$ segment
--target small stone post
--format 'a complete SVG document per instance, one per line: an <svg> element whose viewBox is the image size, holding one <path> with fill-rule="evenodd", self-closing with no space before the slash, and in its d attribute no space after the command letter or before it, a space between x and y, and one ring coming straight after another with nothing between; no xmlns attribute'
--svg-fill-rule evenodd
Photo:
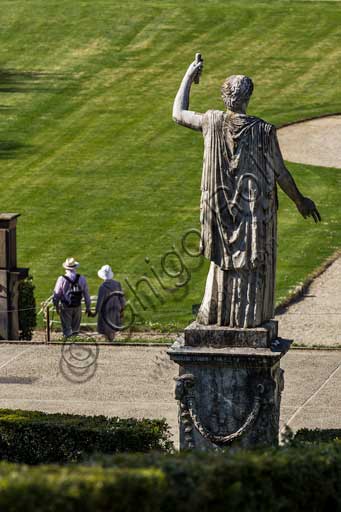
<svg viewBox="0 0 341 512"><path fill-rule="evenodd" d="M13 213L0 213L0 339L16 340L19 339L19 325L18 302L18 285L20 280L28 277L28 268L17 268L16 226L18 218L21 214Z"/></svg>
<svg viewBox="0 0 341 512"><path fill-rule="evenodd" d="M168 352L171 359L179 365L179 376L176 380L176 397L179 407L180 449L192 449L211 450L230 446L247 448L257 446L274 445L278 443L281 392L284 386L283 371L280 367L280 360L290 346L290 341L277 339L277 321L270 321L257 328L235 328L211 325L205 326L194 322L185 329L184 336L174 343Z"/></svg>

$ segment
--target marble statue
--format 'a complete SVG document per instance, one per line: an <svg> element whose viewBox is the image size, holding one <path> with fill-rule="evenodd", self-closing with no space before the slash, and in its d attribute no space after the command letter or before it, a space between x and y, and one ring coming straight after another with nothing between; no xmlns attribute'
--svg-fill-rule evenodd
<svg viewBox="0 0 341 512"><path fill-rule="evenodd" d="M204 139L204 153L201 189L200 219L201 223L201 253L211 262L203 300L197 318L198 324L247 328L260 326L274 317L274 297L276 262L277 218L277 183L293 202L304 218L310 216L317 222L322 219L313 201L302 195L289 171L285 166L277 138L275 126L257 117L248 115L246 111L253 89L253 81L245 75L232 75L223 82L221 92L226 111L210 110L203 114L188 110L192 82L199 83L204 61L198 53L195 60L188 68L182 81L174 102L173 119L177 124L202 132Z"/></svg>

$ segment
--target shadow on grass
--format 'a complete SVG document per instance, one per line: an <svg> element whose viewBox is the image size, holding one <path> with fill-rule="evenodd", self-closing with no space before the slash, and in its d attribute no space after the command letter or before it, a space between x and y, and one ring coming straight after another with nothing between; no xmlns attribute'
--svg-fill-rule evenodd
<svg viewBox="0 0 341 512"><path fill-rule="evenodd" d="M47 93L63 91L67 89L76 89L78 86L78 82L73 75L66 75L59 73L55 73L32 71L23 71L12 69L0 69L0 93L18 93L39 92L43 92Z"/></svg>
<svg viewBox="0 0 341 512"><path fill-rule="evenodd" d="M56 94L70 89L74 90L79 87L79 82L73 75L64 75L60 73L54 73L35 71L24 71L12 69L0 69L0 94L15 93L51 93ZM10 140L0 140L0 159L7 160L24 157L33 153L33 146L21 142ZM15 106L0 105L0 114L5 114L15 110Z"/></svg>
<svg viewBox="0 0 341 512"><path fill-rule="evenodd" d="M18 158L25 156L33 152L33 146L14 141L0 141L0 159L7 160Z"/></svg>

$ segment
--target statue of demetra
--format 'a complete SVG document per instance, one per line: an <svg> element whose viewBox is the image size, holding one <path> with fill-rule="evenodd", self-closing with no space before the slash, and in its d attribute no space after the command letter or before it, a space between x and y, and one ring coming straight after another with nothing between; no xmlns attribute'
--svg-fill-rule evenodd
<svg viewBox="0 0 341 512"><path fill-rule="evenodd" d="M284 164L274 126L257 117L248 115L246 111L253 88L252 79L242 75L232 75L224 81L220 92L227 111L210 110L202 114L189 110L190 89L193 82L198 83L203 67L201 56L197 54L196 59L187 70L174 101L173 118L177 123L203 133L204 141L204 152L200 210L201 230L201 253L211 261L203 300L196 320L201 324L237 327L256 327L274 317L274 296L276 261L277 201L276 183L288 195L304 218L310 216L317 222L321 219L314 202L300 193L292 176Z"/></svg>

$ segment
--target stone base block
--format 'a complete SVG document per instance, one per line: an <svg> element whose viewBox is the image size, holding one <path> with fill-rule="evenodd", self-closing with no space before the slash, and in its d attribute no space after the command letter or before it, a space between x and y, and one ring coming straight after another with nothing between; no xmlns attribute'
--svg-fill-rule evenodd
<svg viewBox="0 0 341 512"><path fill-rule="evenodd" d="M211 346L188 346L183 338L173 344L168 353L171 359L179 365L179 376L176 382L176 398L179 404L180 449L194 448L203 450L222 449L230 446L248 448L256 446L273 445L278 444L280 405L281 393L284 386L283 371L280 367L280 360L285 351L274 352L268 348L238 347L228 347L218 348Z"/></svg>
<svg viewBox="0 0 341 512"><path fill-rule="evenodd" d="M238 328L223 326L211 325L205 326L195 321L185 328L184 333L184 342L186 346L200 347L201 346L209 346L218 348L229 347L243 347L266 348L271 346L271 342L278 337L278 322L272 320L256 328Z"/></svg>

